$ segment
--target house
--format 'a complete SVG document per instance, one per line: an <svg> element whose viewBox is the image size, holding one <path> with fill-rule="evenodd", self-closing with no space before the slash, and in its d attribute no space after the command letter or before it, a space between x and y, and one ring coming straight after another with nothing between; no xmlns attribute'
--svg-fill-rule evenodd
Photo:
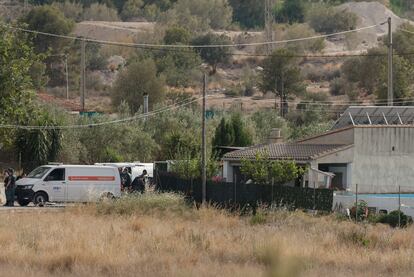
<svg viewBox="0 0 414 277"><path fill-rule="evenodd" d="M242 178L240 167L242 159L254 159L257 152L266 152L271 160L293 160L299 165L306 165L308 169L302 186L317 187L328 185L337 189L355 191L358 184L358 192L365 193L395 193L401 185L401 192L412 192L414 188L414 107L384 107L372 106L370 107L349 107L337 121L331 129L325 133L290 143L283 143L277 136L278 132L274 130L271 142L228 153L223 158L223 177L229 182L239 182ZM321 184L320 175L331 176L331 184L327 181Z"/></svg>

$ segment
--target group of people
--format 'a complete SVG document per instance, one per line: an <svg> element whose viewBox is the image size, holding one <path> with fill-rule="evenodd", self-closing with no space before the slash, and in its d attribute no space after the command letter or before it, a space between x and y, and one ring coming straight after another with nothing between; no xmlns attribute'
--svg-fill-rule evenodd
<svg viewBox="0 0 414 277"><path fill-rule="evenodd" d="M16 177L14 174L14 170L11 168L9 168L4 171L3 176L4 174L4 183L6 199L6 203L2 206L7 206L11 207L14 206L14 201L16 185Z"/></svg>
<svg viewBox="0 0 414 277"><path fill-rule="evenodd" d="M135 177L133 181L129 172L127 168L119 168L121 181L122 189L123 192L130 193L144 193L145 191L145 186L147 175L147 171L144 169L141 175Z"/></svg>

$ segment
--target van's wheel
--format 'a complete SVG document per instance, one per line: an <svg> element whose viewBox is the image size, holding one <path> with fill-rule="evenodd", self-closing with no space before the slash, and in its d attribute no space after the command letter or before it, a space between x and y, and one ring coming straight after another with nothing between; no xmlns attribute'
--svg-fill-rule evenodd
<svg viewBox="0 0 414 277"><path fill-rule="evenodd" d="M18 204L21 206L26 206L32 201L28 200L18 200Z"/></svg>
<svg viewBox="0 0 414 277"><path fill-rule="evenodd" d="M43 206L47 201L48 203L48 195L44 192L37 192L34 196L34 197L33 201L35 205Z"/></svg>
<svg viewBox="0 0 414 277"><path fill-rule="evenodd" d="M103 193L100 198L99 201L103 202L108 201L115 199L115 197L112 193L108 192L104 193Z"/></svg>

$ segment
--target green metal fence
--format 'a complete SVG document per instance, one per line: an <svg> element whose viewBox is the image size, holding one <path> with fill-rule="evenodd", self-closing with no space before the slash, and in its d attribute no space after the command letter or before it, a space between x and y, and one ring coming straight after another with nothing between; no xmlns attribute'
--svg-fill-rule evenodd
<svg viewBox="0 0 414 277"><path fill-rule="evenodd" d="M275 204L281 206L285 206L293 208L331 211L333 202L333 190L327 189L318 189L297 187L293 187L278 185L240 184L208 181L207 184L206 198L208 202L223 206L234 206L243 207L247 205L254 207L261 204L266 205ZM201 202L202 197L201 184L201 180L188 180L180 178L170 173L157 173L157 179L156 190L164 192L177 192L182 193L194 201Z"/></svg>

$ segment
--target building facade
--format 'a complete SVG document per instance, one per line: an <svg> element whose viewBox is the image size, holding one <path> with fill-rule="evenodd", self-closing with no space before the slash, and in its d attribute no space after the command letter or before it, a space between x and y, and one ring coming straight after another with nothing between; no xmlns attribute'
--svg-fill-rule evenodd
<svg viewBox="0 0 414 277"><path fill-rule="evenodd" d="M293 160L300 165L306 165L309 170L302 185L312 187L329 186L336 189L354 191L358 188L359 193L396 193L400 187L401 192L414 192L414 110L410 107L369 107L365 109L350 107L329 132L291 143L272 143L256 146L226 154L223 159L223 177L230 182L239 181L243 179L240 173L241 159L253 159L258 151L267 153L270 160ZM320 174L335 174L330 182L321 182Z"/></svg>

